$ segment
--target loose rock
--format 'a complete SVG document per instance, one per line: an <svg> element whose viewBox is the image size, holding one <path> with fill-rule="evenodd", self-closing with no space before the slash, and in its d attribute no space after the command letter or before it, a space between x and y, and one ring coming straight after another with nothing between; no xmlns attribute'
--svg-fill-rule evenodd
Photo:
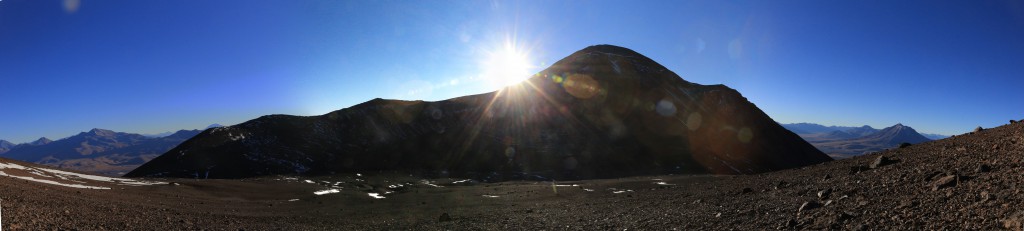
<svg viewBox="0 0 1024 231"><path fill-rule="evenodd" d="M819 191L817 194L818 197L822 199L828 198L832 191L832 189L824 189L826 190Z"/></svg>
<svg viewBox="0 0 1024 231"><path fill-rule="evenodd" d="M803 203L798 210L798 215L802 214L803 212L821 207L821 204L817 202L813 201L809 201Z"/></svg>
<svg viewBox="0 0 1024 231"><path fill-rule="evenodd" d="M1019 211L1002 220L1003 227L1010 230L1020 231L1024 230L1024 212Z"/></svg>
<svg viewBox="0 0 1024 231"><path fill-rule="evenodd" d="M976 172L981 173L987 172L991 171L991 167L985 164L980 164L975 170Z"/></svg>
<svg viewBox="0 0 1024 231"><path fill-rule="evenodd" d="M890 163L890 160L886 157L883 155L881 155L874 159L869 166L871 169L875 169L882 166L886 165Z"/></svg>
<svg viewBox="0 0 1024 231"><path fill-rule="evenodd" d="M948 187L951 187L956 185L957 176L955 175L949 175L942 177L933 182L932 185L933 191Z"/></svg>

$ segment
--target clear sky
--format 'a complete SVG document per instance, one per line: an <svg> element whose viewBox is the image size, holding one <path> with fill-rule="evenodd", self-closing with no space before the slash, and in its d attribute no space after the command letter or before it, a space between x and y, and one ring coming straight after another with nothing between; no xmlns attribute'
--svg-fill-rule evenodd
<svg viewBox="0 0 1024 231"><path fill-rule="evenodd" d="M511 49L526 65L517 66L531 74L585 46L609 43L631 48L665 65L689 81L704 84L725 84L736 89L780 123L809 122L834 125L886 127L900 122L926 133L959 134L980 126L989 127L1007 123L1008 119L1024 119L1024 4L1018 1L480 1L314 1L290 0L145 1L0 0L0 138L19 143L45 136L57 140L95 127L142 134L204 127L212 123L232 125L266 114L318 115L376 98L437 100L491 91L508 82L507 76L493 75L495 55Z"/></svg>

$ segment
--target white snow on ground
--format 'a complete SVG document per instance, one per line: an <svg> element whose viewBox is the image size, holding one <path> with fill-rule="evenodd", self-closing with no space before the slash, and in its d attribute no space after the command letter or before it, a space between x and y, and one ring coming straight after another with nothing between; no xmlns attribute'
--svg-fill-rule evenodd
<svg viewBox="0 0 1024 231"><path fill-rule="evenodd" d="M38 168L40 170L56 174L56 176L62 179L68 179L67 176L73 176L82 179L97 181L101 181L115 183L122 185L135 186L151 185L166 184L165 182L147 181L139 181L130 179L99 176L83 174L52 169Z"/></svg>
<svg viewBox="0 0 1024 231"><path fill-rule="evenodd" d="M341 191L337 189L329 189L327 190L323 190L314 192L315 195L323 195L327 194L340 193Z"/></svg>
<svg viewBox="0 0 1024 231"><path fill-rule="evenodd" d="M492 195L483 195L483 197L492 198L497 198L500 196Z"/></svg>
<svg viewBox="0 0 1024 231"><path fill-rule="evenodd" d="M39 179L31 177L19 176L11 175L7 174L0 170L0 176L5 176L25 180L48 184L75 188L92 189L112 189L108 187L87 186L85 185L73 184L66 184L58 182L43 179Z"/></svg>
<svg viewBox="0 0 1024 231"><path fill-rule="evenodd" d="M70 172L45 168L30 167L12 163L0 163L0 170L6 169L19 170L29 173L36 176L30 176L14 175L14 171L7 171L9 172L0 171L0 176L3 176L42 183L67 187L90 189L110 189L109 187L95 186L90 186L85 184L92 183L110 183L125 186L140 186L162 184L166 182L146 181L141 181L129 179L99 176ZM50 179L58 179L64 181L69 181L74 183L64 183L52 180Z"/></svg>
<svg viewBox="0 0 1024 231"><path fill-rule="evenodd" d="M369 196L374 198L377 199L384 199L385 197L380 195L379 193L368 193Z"/></svg>
<svg viewBox="0 0 1024 231"><path fill-rule="evenodd" d="M434 184L427 180L421 180L420 183L431 186L439 188L444 187L442 186L441 186Z"/></svg>
<svg viewBox="0 0 1024 231"><path fill-rule="evenodd" d="M670 184L666 182L656 182L653 184L664 185L669 186L674 185L676 184Z"/></svg>

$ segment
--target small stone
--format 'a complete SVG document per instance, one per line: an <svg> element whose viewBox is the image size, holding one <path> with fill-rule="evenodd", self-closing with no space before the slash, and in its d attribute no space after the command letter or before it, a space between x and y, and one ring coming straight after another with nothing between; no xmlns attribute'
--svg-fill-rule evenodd
<svg viewBox="0 0 1024 231"><path fill-rule="evenodd" d="M438 221L440 222L444 222L451 221L451 218L449 214L448 213L444 213L439 217Z"/></svg>
<svg viewBox="0 0 1024 231"><path fill-rule="evenodd" d="M775 186L775 190L784 188L787 184L787 182L785 181L779 181Z"/></svg>
<svg viewBox="0 0 1024 231"><path fill-rule="evenodd" d="M722 212L721 214L720 212L716 214L715 217L718 218L722 216Z"/></svg>
<svg viewBox="0 0 1024 231"><path fill-rule="evenodd" d="M883 166L889 163L890 161L888 158L883 155L879 155L874 161L873 160L869 166L871 169L875 169L879 167Z"/></svg>
<svg viewBox="0 0 1024 231"><path fill-rule="evenodd" d="M933 191L938 190L943 188L955 186L957 182L956 183L957 176L955 175L948 175L943 177L942 177L932 183Z"/></svg>
<svg viewBox="0 0 1024 231"><path fill-rule="evenodd" d="M979 126L975 128L974 131L975 133L980 132L984 130L985 129L980 126Z"/></svg>
<svg viewBox="0 0 1024 231"><path fill-rule="evenodd" d="M832 191L833 190L829 188L818 192L817 195L819 198L823 199L828 198Z"/></svg>
<svg viewBox="0 0 1024 231"><path fill-rule="evenodd" d="M753 192L754 191L750 188L743 188L741 192L741 194L745 194Z"/></svg>
<svg viewBox="0 0 1024 231"><path fill-rule="evenodd" d="M794 219L790 219L785 223L785 227L790 228L796 227L799 223Z"/></svg>
<svg viewBox="0 0 1024 231"><path fill-rule="evenodd" d="M991 199L991 195L986 191L984 191L980 193L980 202L986 202Z"/></svg>
<svg viewBox="0 0 1024 231"><path fill-rule="evenodd" d="M1012 230L1019 231L1024 230L1024 212L1018 211L1007 218L1002 220L1003 227L1007 229Z"/></svg>
<svg viewBox="0 0 1024 231"><path fill-rule="evenodd" d="M813 201L809 201L803 203L798 210L798 215L803 213L803 212L821 207L821 204L817 202Z"/></svg>
<svg viewBox="0 0 1024 231"><path fill-rule="evenodd" d="M975 171L979 173L982 173L991 171L991 167L990 166L985 164L982 164L978 166Z"/></svg>
<svg viewBox="0 0 1024 231"><path fill-rule="evenodd" d="M916 206L920 204L916 201L910 200L904 200L895 208L898 209L911 208Z"/></svg>

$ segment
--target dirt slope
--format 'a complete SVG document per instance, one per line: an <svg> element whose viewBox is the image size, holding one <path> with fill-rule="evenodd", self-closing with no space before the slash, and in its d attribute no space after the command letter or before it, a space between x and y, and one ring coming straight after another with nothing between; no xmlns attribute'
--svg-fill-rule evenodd
<svg viewBox="0 0 1024 231"><path fill-rule="evenodd" d="M1008 225L1020 228L1024 195L1020 192L1024 177L1024 124L1015 124L903 148L795 169L755 175L721 176L652 176L568 182L532 182L476 183L454 179L432 179L425 181L405 175L374 173L316 178L276 177L245 180L177 180L178 185L123 186L108 190L71 188L0 177L0 197L3 201L4 228L14 230L65 229L99 230L106 229L287 229L291 230L442 229L536 229L605 230L609 229L686 230L840 229L849 230L869 230L998 229ZM337 188L337 193L316 195L312 192ZM872 168L872 162L883 156L889 160ZM369 193L377 193L382 199L373 198Z"/></svg>

